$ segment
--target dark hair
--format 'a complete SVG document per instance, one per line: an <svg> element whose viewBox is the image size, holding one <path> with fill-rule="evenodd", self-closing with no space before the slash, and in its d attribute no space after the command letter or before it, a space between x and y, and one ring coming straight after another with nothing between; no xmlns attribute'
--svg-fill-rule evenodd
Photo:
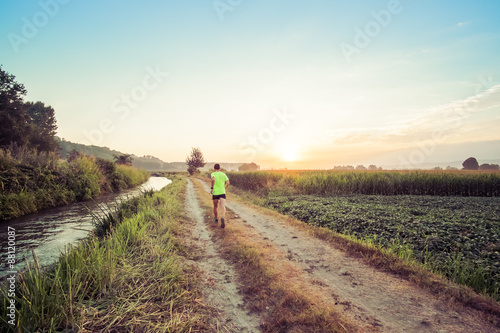
<svg viewBox="0 0 500 333"><path fill-rule="evenodd" d="M215 170L219 170L220 169L220 165L219 164L215 164L214 167Z"/></svg>

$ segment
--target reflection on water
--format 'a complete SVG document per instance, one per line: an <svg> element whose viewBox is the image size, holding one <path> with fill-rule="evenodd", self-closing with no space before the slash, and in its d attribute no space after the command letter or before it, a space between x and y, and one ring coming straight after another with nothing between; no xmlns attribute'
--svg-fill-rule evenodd
<svg viewBox="0 0 500 333"><path fill-rule="evenodd" d="M14 228L16 236L15 241L16 269L22 269L25 265L25 259L32 260L31 250L35 251L41 266L55 262L68 244L75 244L80 240L86 237L93 228L91 215L89 213L89 209L96 214L101 213L102 206L114 207L122 201L138 195L142 190L151 189L158 191L172 182L164 177L151 177L146 183L133 189L101 196L91 201L76 203L47 210L37 213L30 214L19 218L1 222L0 229L0 244L2 245L0 271L0 276L4 276L7 270L7 249L8 245L7 234L8 227Z"/></svg>

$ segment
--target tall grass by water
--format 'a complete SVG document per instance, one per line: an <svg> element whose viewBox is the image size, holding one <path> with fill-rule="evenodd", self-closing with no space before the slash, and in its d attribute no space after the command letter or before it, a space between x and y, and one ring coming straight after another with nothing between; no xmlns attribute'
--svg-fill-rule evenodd
<svg viewBox="0 0 500 333"><path fill-rule="evenodd" d="M117 165L112 162L88 156L81 156L69 162L61 159L54 153L39 153L21 148L14 151L0 150L0 220L5 220L17 217L43 209L66 204L76 201L91 199L99 194L116 191L134 186L144 182L150 177L148 172L122 165Z"/></svg>
<svg viewBox="0 0 500 333"><path fill-rule="evenodd" d="M228 173L231 184L242 189L266 194L274 192L281 194L305 194L328 195L353 194L404 195L462 196L500 196L500 172L490 171L360 171L329 170L327 171L282 171L236 172Z"/></svg>
<svg viewBox="0 0 500 333"><path fill-rule="evenodd" d="M117 212L109 212L115 220L100 237L94 234L78 246L68 248L57 263L44 270L35 264L28 266L28 270L19 275L17 282L16 313L17 327L11 327L7 322L8 318L1 316L0 322L4 328L24 332L82 331L91 332L118 331L153 332L168 332L209 331L202 319L204 310L196 300L199 295L196 290L196 280L185 273L179 266L177 243L175 238L183 212L183 192L186 180L176 179L159 193L147 192L141 197L125 204ZM9 299L3 294L0 303L1 312L5 314Z"/></svg>

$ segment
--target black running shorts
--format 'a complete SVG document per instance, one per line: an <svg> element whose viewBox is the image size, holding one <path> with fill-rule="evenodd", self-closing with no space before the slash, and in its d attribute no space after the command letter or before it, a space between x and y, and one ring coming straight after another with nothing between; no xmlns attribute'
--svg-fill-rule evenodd
<svg viewBox="0 0 500 333"><path fill-rule="evenodd" d="M213 200L217 200L222 198L226 199L226 194L222 194L218 195L214 195L212 196Z"/></svg>

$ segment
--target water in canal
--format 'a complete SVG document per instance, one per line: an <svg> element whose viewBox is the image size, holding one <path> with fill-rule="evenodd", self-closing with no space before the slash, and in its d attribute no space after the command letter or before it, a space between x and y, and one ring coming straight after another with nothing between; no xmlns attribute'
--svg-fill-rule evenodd
<svg viewBox="0 0 500 333"><path fill-rule="evenodd" d="M102 207L114 207L121 202L137 195L143 190L150 189L157 191L172 182L164 177L151 177L146 183L133 189L101 196L91 201L81 202L42 211L11 220L0 222L0 243L2 247L1 252L0 276L5 276L10 269L7 258L8 244L8 229L15 228L15 252L16 270L21 270L25 265L26 260L33 261L32 249L36 254L41 266L47 265L56 261L68 244L76 244L80 240L86 237L93 228L92 218L89 210L99 215Z"/></svg>

